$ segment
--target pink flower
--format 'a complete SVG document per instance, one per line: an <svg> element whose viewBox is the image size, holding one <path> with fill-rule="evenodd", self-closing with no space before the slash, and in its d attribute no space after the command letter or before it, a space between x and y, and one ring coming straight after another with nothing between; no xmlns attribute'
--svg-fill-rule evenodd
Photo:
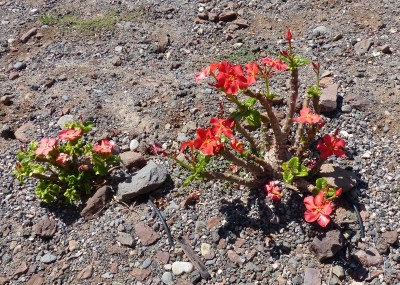
<svg viewBox="0 0 400 285"><path fill-rule="evenodd" d="M63 153L59 153L56 159L56 162L62 165L64 165L69 161L71 160L71 156L67 155L69 154Z"/></svg>
<svg viewBox="0 0 400 285"><path fill-rule="evenodd" d="M82 135L83 131L80 129L76 130L72 129L68 129L64 130L61 130L58 134L59 139L64 140L73 141L77 139Z"/></svg>
<svg viewBox="0 0 400 285"><path fill-rule="evenodd" d="M220 64L218 63L211 63L210 66L209 66L200 72L196 73L195 78L197 83L201 81L206 78L210 74L214 76L214 71L218 68Z"/></svg>
<svg viewBox="0 0 400 285"><path fill-rule="evenodd" d="M319 122L321 120L321 116L316 114L313 114L310 109L311 108L307 107L300 110L300 117L292 119L294 121L302 123L314 124Z"/></svg>
<svg viewBox="0 0 400 285"><path fill-rule="evenodd" d="M322 141L319 141L316 148L321 152L321 158L325 159L332 155L335 155L339 157L345 157L344 146L345 148L345 142L342 138L338 138L334 135L327 134L323 136Z"/></svg>
<svg viewBox="0 0 400 285"><path fill-rule="evenodd" d="M277 184L276 186L274 181L270 181L269 183L264 186L264 190L265 194L267 194L269 199L275 202L280 202L282 195L280 187Z"/></svg>
<svg viewBox="0 0 400 285"><path fill-rule="evenodd" d="M266 66L266 65L272 68L277 72L284 71L287 69L287 66L282 60L278 59L275 60L271 58L265 57L267 58L262 58L260 59L264 66Z"/></svg>
<svg viewBox="0 0 400 285"><path fill-rule="evenodd" d="M332 213L333 209L332 204L328 201L324 201L324 191L321 190L315 197L309 196L304 199L304 203L306 208L304 215L306 221L310 223L317 221L320 226L326 227L330 220L330 216L328 216Z"/></svg>
<svg viewBox="0 0 400 285"><path fill-rule="evenodd" d="M57 141L56 138L52 137L50 138L43 138L41 139L39 147L35 150L35 154L38 156L42 155L45 156L46 156L55 149L57 145Z"/></svg>
<svg viewBox="0 0 400 285"><path fill-rule="evenodd" d="M222 119L224 118L219 119L214 117L210 119L210 123L213 125L212 129L212 133L215 135L220 136L218 135L224 134L226 137L231 138L233 137L233 133L232 128L233 127L235 122L234 121L233 119Z"/></svg>
<svg viewBox="0 0 400 285"><path fill-rule="evenodd" d="M101 154L107 154L107 155L111 154L113 150L115 145L114 143L109 141L110 140L101 140L101 143L93 146L93 150L98 153Z"/></svg>

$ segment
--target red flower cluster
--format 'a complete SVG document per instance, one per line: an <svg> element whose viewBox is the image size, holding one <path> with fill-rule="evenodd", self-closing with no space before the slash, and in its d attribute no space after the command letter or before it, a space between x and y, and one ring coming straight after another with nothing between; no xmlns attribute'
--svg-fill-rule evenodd
<svg viewBox="0 0 400 285"><path fill-rule="evenodd" d="M330 156L335 155L341 157L345 157L344 146L345 148L345 142L342 138L338 138L334 135L327 134L323 136L322 141L319 141L316 148L321 152L321 158L324 159L328 158Z"/></svg>
<svg viewBox="0 0 400 285"><path fill-rule="evenodd" d="M64 129L66 130L61 130L58 134L59 139L64 140L73 141L79 138L83 133L84 132L80 129L75 130L73 129Z"/></svg>
<svg viewBox="0 0 400 285"><path fill-rule="evenodd" d="M48 155L56 149L57 145L57 139L53 137L49 138L43 138L41 139L39 147L35 150L35 154L38 156L46 156Z"/></svg>
<svg viewBox="0 0 400 285"><path fill-rule="evenodd" d="M274 59L266 57L267 58L262 58L260 59L261 61L264 66L268 66L277 72L283 71L287 70L287 66L282 60L278 59Z"/></svg>
<svg viewBox="0 0 400 285"><path fill-rule="evenodd" d="M304 199L304 203L306 208L304 215L306 221L311 223L317 221L320 226L326 227L330 220L330 215L333 210L333 205L330 201L325 199L323 190L320 191L315 197L309 196Z"/></svg>
<svg viewBox="0 0 400 285"><path fill-rule="evenodd" d="M281 189L277 184L276 186L274 181L270 181L269 183L264 186L264 191L267 195L269 199L275 202L280 202L280 201L282 197Z"/></svg>
<svg viewBox="0 0 400 285"><path fill-rule="evenodd" d="M225 138L231 139L230 144L232 148L241 153L244 152L243 146L243 142L238 142L236 138L233 133L232 129L234 125L234 120L230 119L225 119L211 118L210 122L213 126L209 128L205 129L197 129L196 132L197 138L193 140L183 143L181 147L181 152L183 152L188 146L191 150L196 149L200 150L203 154L208 155L216 155L219 151L225 147Z"/></svg>
<svg viewBox="0 0 400 285"><path fill-rule="evenodd" d="M107 155L111 154L115 146L116 145L112 142L108 140L101 140L100 144L97 144L93 146L93 150L98 153Z"/></svg>

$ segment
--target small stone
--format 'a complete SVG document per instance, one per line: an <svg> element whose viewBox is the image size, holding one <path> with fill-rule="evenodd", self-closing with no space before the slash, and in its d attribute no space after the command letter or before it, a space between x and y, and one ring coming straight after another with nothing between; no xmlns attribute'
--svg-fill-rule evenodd
<svg viewBox="0 0 400 285"><path fill-rule="evenodd" d="M369 159L371 156L371 151L367 150L369 151L367 151L362 154L362 158L367 159Z"/></svg>
<svg viewBox="0 0 400 285"><path fill-rule="evenodd" d="M232 250L228 250L227 253L228 258L233 262L234 262L234 263L239 265L244 263L245 259L243 258L234 251Z"/></svg>
<svg viewBox="0 0 400 285"><path fill-rule="evenodd" d="M123 47L121 46L117 46L113 49L118 53L121 53L123 49Z"/></svg>
<svg viewBox="0 0 400 285"><path fill-rule="evenodd" d="M392 52L389 45L387 44L379 48L380 49L382 53L387 54L391 54Z"/></svg>
<svg viewBox="0 0 400 285"><path fill-rule="evenodd" d="M157 251L156 256L156 260L160 262L162 264L167 264L169 261L170 256L168 252Z"/></svg>
<svg viewBox="0 0 400 285"><path fill-rule="evenodd" d="M101 275L101 277L105 279L112 279L113 277L113 275L109 272L107 272Z"/></svg>
<svg viewBox="0 0 400 285"><path fill-rule="evenodd" d="M94 195L87 200L85 208L81 211L81 216L85 218L85 219L89 219L93 217L98 214L101 210L105 208L106 204L111 200L112 196L111 188L107 186L102 186L102 187L98 189Z"/></svg>
<svg viewBox="0 0 400 285"><path fill-rule="evenodd" d="M373 266L377 266L383 263L383 259L379 253L375 248L369 248L364 251L365 250L360 250L356 252L354 256L363 266L368 267Z"/></svg>
<svg viewBox="0 0 400 285"><path fill-rule="evenodd" d="M130 273L132 276L136 278L136 280L140 281L144 281L151 273L152 271L149 269L134 268Z"/></svg>
<svg viewBox="0 0 400 285"><path fill-rule="evenodd" d="M211 251L211 245L206 243L201 243L201 247L200 248L201 254L203 257L209 255Z"/></svg>
<svg viewBox="0 0 400 285"><path fill-rule="evenodd" d="M40 258L40 261L46 264L49 264L55 261L56 261L57 257L49 253L48 253L44 255Z"/></svg>
<svg viewBox="0 0 400 285"><path fill-rule="evenodd" d="M233 23L238 26L239 29L244 29L249 27L249 26L248 22L244 19L240 18L241 19L237 19L232 22Z"/></svg>
<svg viewBox="0 0 400 285"><path fill-rule="evenodd" d="M135 225L135 231L136 235L139 239L143 245L147 246L153 244L158 240L160 239L160 235L151 228L148 226L143 222L140 222Z"/></svg>
<svg viewBox="0 0 400 285"><path fill-rule="evenodd" d="M76 277L76 280L80 281L81 280L87 279L91 277L93 273L93 266L91 265L86 266Z"/></svg>
<svg viewBox="0 0 400 285"><path fill-rule="evenodd" d="M5 265L6 265L11 262L12 258L13 257L9 254L5 253L4 255L3 253L2 260L2 264Z"/></svg>
<svg viewBox="0 0 400 285"><path fill-rule="evenodd" d="M123 165L129 170L133 168L134 167L140 168L146 165L146 161L144 157L143 157L141 153L130 151L126 152L124 152L119 155L119 156L121 159Z"/></svg>
<svg viewBox="0 0 400 285"><path fill-rule="evenodd" d="M0 275L0 285L4 285L8 284L9 280L6 276L4 276Z"/></svg>
<svg viewBox="0 0 400 285"><path fill-rule="evenodd" d="M314 29L313 29L312 33L314 37L324 36L329 33L329 29L327 27L323 26L319 26Z"/></svg>
<svg viewBox="0 0 400 285"><path fill-rule="evenodd" d="M31 122L24 124L17 129L14 134L16 139L24 143L27 143L33 140L34 139L35 127Z"/></svg>
<svg viewBox="0 0 400 285"><path fill-rule="evenodd" d="M15 271L13 275L14 276L19 276L26 273L28 270L28 266L26 262L22 262L19 266Z"/></svg>
<svg viewBox="0 0 400 285"><path fill-rule="evenodd" d="M344 113L349 113L353 110L352 109L351 105L346 104L342 106L341 111Z"/></svg>
<svg viewBox="0 0 400 285"><path fill-rule="evenodd" d="M44 278L38 273L33 275L32 275L30 279L24 284L27 285L42 285L44 282Z"/></svg>
<svg viewBox="0 0 400 285"><path fill-rule="evenodd" d="M383 233L382 236L386 241L388 244L392 245L396 245L398 242L398 233L395 231L387 231Z"/></svg>
<svg viewBox="0 0 400 285"><path fill-rule="evenodd" d="M10 95L5 95L0 98L0 103L4 105L10 105L11 103L11 99L14 97Z"/></svg>
<svg viewBox="0 0 400 285"><path fill-rule="evenodd" d="M362 55L366 53L370 48L372 44L372 40L368 39L364 39L359 42L355 44L354 48L357 55Z"/></svg>
<svg viewBox="0 0 400 285"><path fill-rule="evenodd" d="M342 249L344 245L344 241L342 236L339 230L333 230L315 237L310 246L310 251L318 258L320 262L322 262L327 259L333 257L336 253Z"/></svg>
<svg viewBox="0 0 400 285"><path fill-rule="evenodd" d="M26 64L25 62L21 62L19 61L15 63L13 67L15 68L13 69L19 70L19 71L26 68Z"/></svg>
<svg viewBox="0 0 400 285"><path fill-rule="evenodd" d="M172 264L172 272L173 274L178 276L183 274L184 273L191 273L193 269L193 265L189 262L183 262L177 261Z"/></svg>
<svg viewBox="0 0 400 285"><path fill-rule="evenodd" d="M33 225L32 229L35 233L37 235L43 238L49 238L53 237L57 229L57 223L55 220L51 219L44 219L42 220L34 225Z"/></svg>
<svg viewBox="0 0 400 285"><path fill-rule="evenodd" d="M388 125L384 125L384 126L382 130L384 133L387 133L390 129Z"/></svg>
<svg viewBox="0 0 400 285"><path fill-rule="evenodd" d="M235 20L237 17L237 13L233 11L229 10L225 11L223 11L223 12L219 14L219 20L225 22L229 22Z"/></svg>
<svg viewBox="0 0 400 285"><path fill-rule="evenodd" d="M321 285L322 281L321 279L321 275L319 270L314 268L307 268L305 269L304 280L304 284L311 285Z"/></svg>
<svg viewBox="0 0 400 285"><path fill-rule="evenodd" d="M20 41L23 43L27 42L29 39L37 33L37 28L32 28L29 30L20 37Z"/></svg>
<svg viewBox="0 0 400 285"><path fill-rule="evenodd" d="M368 100L366 98L354 93L349 93L351 94L346 95L343 102L349 105L353 108L360 110L364 110L367 109L370 104Z"/></svg>
<svg viewBox="0 0 400 285"><path fill-rule="evenodd" d="M118 57L114 57L111 62L112 64L112 65L116 66L120 66L122 65L122 61L120 57L116 56Z"/></svg>
<svg viewBox="0 0 400 285"><path fill-rule="evenodd" d="M61 117L60 117L57 123L58 126L62 129L64 129L64 125L68 123L73 122L75 120L73 115L65 115Z"/></svg>
<svg viewBox="0 0 400 285"><path fill-rule="evenodd" d="M43 85L46 88L51 88L56 82L57 81L53 78L50 78L46 79L46 80ZM62 95L62 99L65 101L68 101L69 100L68 96L64 95L63 97ZM68 99L65 99L66 98Z"/></svg>
<svg viewBox="0 0 400 285"><path fill-rule="evenodd" d="M319 174L318 172L318 177L326 179L329 185L330 185L337 188L342 188L343 192L347 192L349 191L357 185L357 177L354 173L347 170L341 168L332 164L323 164L321 167Z"/></svg>
<svg viewBox="0 0 400 285"><path fill-rule="evenodd" d="M343 267L339 265L334 265L332 269L332 273L337 276L340 280L343 280L345 276L345 272Z"/></svg>
<svg viewBox="0 0 400 285"><path fill-rule="evenodd" d="M172 285L174 284L173 279L173 277L171 273L169 272L164 272L161 278L162 282L167 285Z"/></svg>
<svg viewBox="0 0 400 285"><path fill-rule="evenodd" d="M147 258L147 260L146 258L142 264L142 268L144 269L148 268L151 264L152 263L152 259L151 258Z"/></svg>
<svg viewBox="0 0 400 285"><path fill-rule="evenodd" d="M133 237L129 234L127 233L121 232L118 234L117 241L118 241L123 245L130 247L133 247L135 243L135 241Z"/></svg>
<svg viewBox="0 0 400 285"><path fill-rule="evenodd" d="M75 251L73 250L77 249L78 245L78 242L75 240L70 240L69 242L68 249L70 252Z"/></svg>
<svg viewBox="0 0 400 285"><path fill-rule="evenodd" d="M16 71L11 71L9 74L9 80L14 80L18 78L19 77L19 73Z"/></svg>
<svg viewBox="0 0 400 285"><path fill-rule="evenodd" d="M220 218L217 216L213 216L215 217L211 217L208 221L207 224L207 228L209 229L213 229L219 225L220 223Z"/></svg>
<svg viewBox="0 0 400 285"><path fill-rule="evenodd" d="M129 147L131 151L136 151L138 149L139 145L139 144L138 140L134 139L130 141Z"/></svg>

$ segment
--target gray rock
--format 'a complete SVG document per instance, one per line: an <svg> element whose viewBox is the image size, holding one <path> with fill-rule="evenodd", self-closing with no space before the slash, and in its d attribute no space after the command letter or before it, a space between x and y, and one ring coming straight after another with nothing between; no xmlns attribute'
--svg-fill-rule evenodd
<svg viewBox="0 0 400 285"><path fill-rule="evenodd" d="M167 285L172 285L174 284L173 279L173 277L171 273L169 272L164 272L161 278L163 283Z"/></svg>
<svg viewBox="0 0 400 285"><path fill-rule="evenodd" d="M48 253L44 255L40 258L40 261L46 264L49 264L55 261L56 261L57 257L49 253Z"/></svg>
<svg viewBox="0 0 400 285"><path fill-rule="evenodd" d="M347 104L346 104L342 106L341 111L344 113L350 113L352 110L352 106Z"/></svg>
<svg viewBox="0 0 400 285"><path fill-rule="evenodd" d="M343 192L347 192L349 191L357 185L357 178L355 174L332 164L323 164L321 167L319 174L318 172L318 177L326 179L328 184L331 186L338 188L342 188Z"/></svg>
<svg viewBox="0 0 400 285"><path fill-rule="evenodd" d="M112 279L113 277L113 275L109 272L107 272L101 275L101 277L105 279Z"/></svg>
<svg viewBox="0 0 400 285"><path fill-rule="evenodd" d="M336 253L342 249L344 245L344 241L342 236L339 230L333 230L315 237L310 246L310 251L318 258L320 262L322 262L327 259L333 257Z"/></svg>
<svg viewBox="0 0 400 285"><path fill-rule="evenodd" d="M110 201L112 197L111 188L110 188L106 186L102 186L104 187L99 188L94 195L90 198L88 200L85 207L81 212L81 216L85 218L85 219L89 219L93 217L97 214L103 209L105 208L106 204Z"/></svg>
<svg viewBox="0 0 400 285"><path fill-rule="evenodd" d="M146 258L142 264L142 268L144 269L148 268L151 264L152 263L152 259L151 258L147 258L147 260Z"/></svg>
<svg viewBox="0 0 400 285"><path fill-rule="evenodd" d="M364 267L377 266L383 263L383 258L375 248L369 248L364 251L365 250L360 250L356 252L354 256Z"/></svg>
<svg viewBox="0 0 400 285"><path fill-rule="evenodd" d="M24 62L19 61L15 63L13 67L15 68L13 69L20 70L25 69L26 67L26 63Z"/></svg>
<svg viewBox="0 0 400 285"><path fill-rule="evenodd" d="M322 93L320 97L320 104L321 112L331 112L335 111L337 107L337 103L338 85L336 84L331 84L324 88Z"/></svg>
<svg viewBox="0 0 400 285"><path fill-rule="evenodd" d="M5 265L6 265L11 262L12 258L13 257L9 254L5 253L4 255L3 253L2 260L2 264Z"/></svg>
<svg viewBox="0 0 400 285"><path fill-rule="evenodd" d="M313 30L312 32L313 36L317 37L319 36L323 36L329 33L329 29L327 27L323 26L319 26L314 29Z"/></svg>
<svg viewBox="0 0 400 285"><path fill-rule="evenodd" d="M319 270L314 268L307 268L305 269L304 280L304 284L309 285L321 285L322 281L321 280L321 275Z"/></svg>
<svg viewBox="0 0 400 285"><path fill-rule="evenodd" d="M65 115L61 117L60 117L57 123L58 126L62 129L64 129L64 125L73 121L74 121L74 116L72 115Z"/></svg>
<svg viewBox="0 0 400 285"><path fill-rule="evenodd" d="M118 185L117 200L128 201L135 197L152 191L160 187L165 181L167 177L167 174L165 169L159 166L153 161L149 161L147 165L143 168L138 171L131 176L128 181L124 181Z"/></svg>
<svg viewBox="0 0 400 285"><path fill-rule="evenodd" d="M372 41L369 39L364 39L359 42L355 44L354 48L357 55L362 55L366 53L368 51L372 44Z"/></svg>
<svg viewBox="0 0 400 285"><path fill-rule="evenodd" d="M133 247L135 243L133 236L127 233L121 232L118 234L117 241L118 241L123 245L130 247Z"/></svg>

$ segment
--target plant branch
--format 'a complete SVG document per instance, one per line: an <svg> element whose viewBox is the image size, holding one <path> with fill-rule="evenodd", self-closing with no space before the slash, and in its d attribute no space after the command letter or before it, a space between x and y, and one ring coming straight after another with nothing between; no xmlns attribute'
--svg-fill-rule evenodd
<svg viewBox="0 0 400 285"><path fill-rule="evenodd" d="M257 145L252 136L249 132L245 129L241 125L239 121L235 121L235 126L239 133L244 136L249 143L250 143L250 147L252 151L253 152L257 153L258 151Z"/></svg>
<svg viewBox="0 0 400 285"><path fill-rule="evenodd" d="M255 188L260 187L264 184L264 180L258 181L254 179L252 179L252 180L239 177L239 176L228 173L216 172L205 172L204 174L204 178L210 180L222 180L234 183L241 185L243 185L250 188Z"/></svg>
<svg viewBox="0 0 400 285"><path fill-rule="evenodd" d="M291 95L290 96L290 100L288 104L288 109L289 109L283 129L283 133L285 138L284 144L286 141L292 125L293 118L295 111L296 103L298 96L299 83L298 76L298 70L299 69L295 68L291 70L290 87L290 91Z"/></svg>
<svg viewBox="0 0 400 285"><path fill-rule="evenodd" d="M222 156L229 161L241 167L244 167L254 175L256 176L265 174L265 170L262 166L258 165L255 164L249 161L246 161L238 157L227 149L226 149L221 152Z"/></svg>
<svg viewBox="0 0 400 285"><path fill-rule="evenodd" d="M327 159L320 158L319 159L309 173L309 177L313 177L314 176L319 172L321 167L326 160Z"/></svg>

